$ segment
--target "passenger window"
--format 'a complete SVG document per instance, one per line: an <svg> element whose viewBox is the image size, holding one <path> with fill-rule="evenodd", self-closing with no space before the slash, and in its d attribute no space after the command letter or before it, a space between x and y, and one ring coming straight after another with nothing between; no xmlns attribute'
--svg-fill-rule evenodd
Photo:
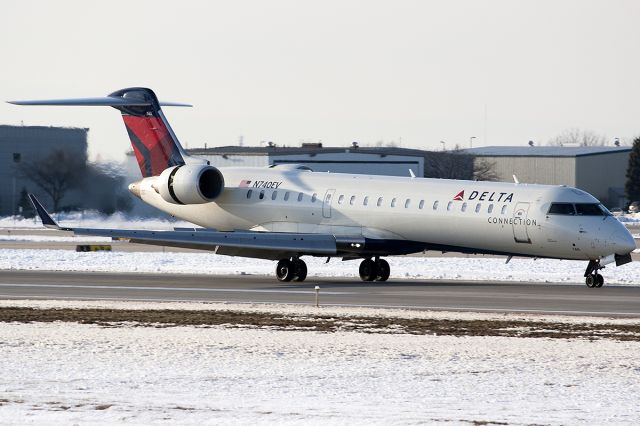
<svg viewBox="0 0 640 426"><path fill-rule="evenodd" d="M467 207L467 203L465 201L462 205L461 210L463 212L465 212Z"/></svg>
<svg viewBox="0 0 640 426"><path fill-rule="evenodd" d="M340 195L338 200L338 204L342 204L344 200L345 196L344 195Z"/></svg>
<svg viewBox="0 0 640 426"><path fill-rule="evenodd" d="M247 199L250 199L252 195L252 190L248 190L247 193Z"/></svg>
<svg viewBox="0 0 640 426"><path fill-rule="evenodd" d="M317 198L317 193L314 193L312 196L311 202L314 203L316 202Z"/></svg>
<svg viewBox="0 0 640 426"><path fill-rule="evenodd" d="M604 210L601 210L598 204L575 204L575 208L578 215L583 216L605 216Z"/></svg>
<svg viewBox="0 0 640 426"><path fill-rule="evenodd" d="M490 204L488 208L488 213L492 213L494 206L493 204Z"/></svg>
<svg viewBox="0 0 640 426"><path fill-rule="evenodd" d="M433 210L437 210L439 202L440 201L435 201L433 205Z"/></svg>
<svg viewBox="0 0 640 426"><path fill-rule="evenodd" d="M481 207L481 203L478 203L475 208L475 212L478 213L480 212Z"/></svg>
<svg viewBox="0 0 640 426"><path fill-rule="evenodd" d="M272 194L272 200L276 200L277 196L277 191L274 191Z"/></svg>
<svg viewBox="0 0 640 426"><path fill-rule="evenodd" d="M409 208L410 203L410 199L406 199L405 204L405 208Z"/></svg>
<svg viewBox="0 0 640 426"><path fill-rule="evenodd" d="M259 196L259 198L260 200L264 199L265 191L263 190L261 190Z"/></svg>
<svg viewBox="0 0 640 426"><path fill-rule="evenodd" d="M381 197L379 197L377 201L377 206L379 207L381 206L383 202L383 198Z"/></svg>
<svg viewBox="0 0 640 426"><path fill-rule="evenodd" d="M297 201L300 202L303 200L303 193L302 192L300 193L299 194L297 198ZM330 197L329 198L330 200Z"/></svg>
<svg viewBox="0 0 640 426"><path fill-rule="evenodd" d="M351 196L350 201L350 205L354 205L356 197L355 196Z"/></svg>
<svg viewBox="0 0 640 426"><path fill-rule="evenodd" d="M365 206L369 205L368 204L369 197L367 196L365 196L363 200L363 205Z"/></svg>
<svg viewBox="0 0 640 426"><path fill-rule="evenodd" d="M503 215L505 214L507 209L507 205L504 205L501 210L501 214Z"/></svg>
<svg viewBox="0 0 640 426"><path fill-rule="evenodd" d="M290 194L291 193L287 191L286 193L285 191L284 200L284 201L288 201Z"/></svg>
<svg viewBox="0 0 640 426"><path fill-rule="evenodd" d="M573 204L569 203L552 203L548 212L548 214L567 215L575 215L575 212Z"/></svg>
<svg viewBox="0 0 640 426"><path fill-rule="evenodd" d="M447 205L447 211L450 211L451 210L453 205L453 201L450 201Z"/></svg>
<svg viewBox="0 0 640 426"><path fill-rule="evenodd" d="M395 207L396 205L396 198L393 198L391 202L391 207Z"/></svg>
<svg viewBox="0 0 640 426"><path fill-rule="evenodd" d="M419 209L423 209L424 205L424 200L421 200L419 203Z"/></svg>

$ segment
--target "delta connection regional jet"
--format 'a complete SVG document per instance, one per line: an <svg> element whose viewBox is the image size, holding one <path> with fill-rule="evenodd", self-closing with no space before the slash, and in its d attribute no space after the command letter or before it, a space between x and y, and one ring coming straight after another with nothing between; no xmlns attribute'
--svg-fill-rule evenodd
<svg viewBox="0 0 640 426"><path fill-rule="evenodd" d="M559 186L362 175L315 172L302 165L280 165L263 168L215 168L205 160L189 156L184 151L161 110L161 106L190 106L181 104L159 102L153 91L146 88L127 88L104 97L96 98L10 102L19 105L59 105L110 106L120 111L141 171L142 179L130 185L129 190L143 201L171 215L203 227L162 231L74 228L59 227L32 194L31 199L45 227L70 231L75 234L124 238L136 243L202 249L225 255L277 260L276 275L279 281L304 281L308 273L303 256L339 257L343 260L360 260L359 273L363 281L386 281L391 269L384 256L402 255L430 250L436 251L504 255L508 262L512 256L581 260L588 262L584 275L588 287L601 287L605 281L599 271L614 261L617 266L631 262L631 253L637 246L625 227L593 196L576 188Z"/></svg>

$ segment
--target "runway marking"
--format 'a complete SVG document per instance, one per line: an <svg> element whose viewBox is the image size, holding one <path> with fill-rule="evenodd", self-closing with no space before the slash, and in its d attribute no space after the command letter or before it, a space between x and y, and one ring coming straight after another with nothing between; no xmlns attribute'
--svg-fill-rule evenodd
<svg viewBox="0 0 640 426"><path fill-rule="evenodd" d="M96 285L55 284L25 284L1 283L0 287L15 287L38 288L66 288L89 289L108 289L127 290L160 291L215 292L257 293L270 293L293 294L313 294L314 290L311 288L307 290L287 290L265 289L238 289L218 288L214 289L206 288L192 288L186 287L182 288L172 287L156 287L134 286L118 286ZM358 293L348 292L322 291L321 295L349 295Z"/></svg>
<svg viewBox="0 0 640 426"><path fill-rule="evenodd" d="M615 317L631 317L636 318L640 317L640 312L611 312L556 310L509 309L499 308L460 308L445 306L440 306L365 304L323 303L322 307L343 307L416 310L423 311L462 312L481 313L504 313L527 314L546 314L576 316ZM243 305L278 305L301 306L308 305L302 302L278 301L249 301L182 299L150 298L135 298L112 296L99 297L83 296L43 296L31 295L27 296L10 294L0 294L0 298L23 300L37 299L58 300L107 301L185 303L229 303Z"/></svg>

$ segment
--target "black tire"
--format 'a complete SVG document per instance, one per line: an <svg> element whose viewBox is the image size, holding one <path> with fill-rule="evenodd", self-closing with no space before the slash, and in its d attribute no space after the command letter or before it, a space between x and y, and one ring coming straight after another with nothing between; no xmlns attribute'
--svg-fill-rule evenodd
<svg viewBox="0 0 640 426"><path fill-rule="evenodd" d="M359 269L359 274L362 281L373 281L378 276L376 264L373 260L369 259L364 259L361 263Z"/></svg>
<svg viewBox="0 0 640 426"><path fill-rule="evenodd" d="M596 279L594 275L593 274L589 274L585 279L585 282L588 288L594 288L596 285Z"/></svg>
<svg viewBox="0 0 640 426"><path fill-rule="evenodd" d="M390 267L389 263L385 260L383 259L379 259L376 265L377 269L377 275L376 280L382 282L387 281L390 275Z"/></svg>
<svg viewBox="0 0 640 426"><path fill-rule="evenodd" d="M297 282L301 282L305 280L307 276L307 272L308 272L306 263L302 260L298 259L294 261L294 270L295 268L294 276L293 280Z"/></svg>
<svg viewBox="0 0 640 426"><path fill-rule="evenodd" d="M596 274L595 277L595 286L596 288L600 288L603 286L604 282L604 277L600 274Z"/></svg>
<svg viewBox="0 0 640 426"><path fill-rule="evenodd" d="M276 269L276 275L278 280L282 282L287 282L291 281L294 277L294 266L291 261L287 259L283 259L278 262Z"/></svg>

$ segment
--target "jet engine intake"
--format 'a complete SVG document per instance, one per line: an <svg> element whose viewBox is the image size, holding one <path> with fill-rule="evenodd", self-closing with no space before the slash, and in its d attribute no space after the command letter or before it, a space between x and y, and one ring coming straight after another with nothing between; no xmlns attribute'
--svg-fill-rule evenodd
<svg viewBox="0 0 640 426"><path fill-rule="evenodd" d="M158 182L154 186L157 191L164 200L170 203L177 204L201 204L213 201L220 196L224 188L224 178L221 172L217 168L206 165L187 164L178 166L171 167L163 171L158 177Z"/></svg>

